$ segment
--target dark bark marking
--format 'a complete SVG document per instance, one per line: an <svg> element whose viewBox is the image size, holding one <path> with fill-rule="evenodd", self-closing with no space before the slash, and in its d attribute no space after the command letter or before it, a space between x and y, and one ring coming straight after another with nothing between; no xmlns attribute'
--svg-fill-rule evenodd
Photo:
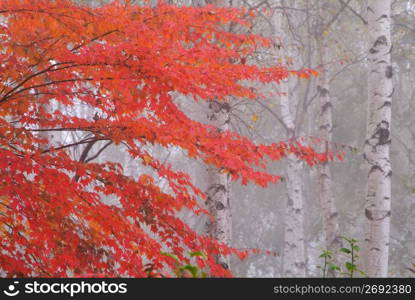
<svg viewBox="0 0 415 300"><path fill-rule="evenodd" d="M366 218L372 221L373 220L373 216L371 211L367 209L365 209L365 214Z"/></svg>
<svg viewBox="0 0 415 300"><path fill-rule="evenodd" d="M327 88L321 87L319 84L317 87L317 91L321 97L325 97L329 95L329 90Z"/></svg>
<svg viewBox="0 0 415 300"><path fill-rule="evenodd" d="M392 79L393 73L393 69L391 65L387 66L385 73L385 76L390 79L391 77Z"/></svg>
<svg viewBox="0 0 415 300"><path fill-rule="evenodd" d="M389 123L389 122L383 120L378 124L374 134L372 135L372 139L376 139L378 141L376 145L374 145L375 147L379 145L383 145L387 144L391 142L390 138Z"/></svg>
<svg viewBox="0 0 415 300"><path fill-rule="evenodd" d="M219 192L221 191L225 193L226 191L226 187L222 184L215 184L211 185L208 189L208 193L211 189L212 191L213 189L212 194L215 195Z"/></svg>
<svg viewBox="0 0 415 300"><path fill-rule="evenodd" d="M372 54L378 53L380 51L377 48L380 46L387 45L387 40L386 36L382 35L377 38L372 47L369 51Z"/></svg>
<svg viewBox="0 0 415 300"><path fill-rule="evenodd" d="M373 165L370 170L369 173L370 174L377 170L378 170L383 173L383 172L382 168L377 165Z"/></svg>
<svg viewBox="0 0 415 300"><path fill-rule="evenodd" d="M330 219L332 219L338 216L338 212L335 212L330 215Z"/></svg>
<svg viewBox="0 0 415 300"><path fill-rule="evenodd" d="M332 103L330 102L326 102L322 107L322 109L321 107L322 112L326 112L327 110L332 108Z"/></svg>
<svg viewBox="0 0 415 300"><path fill-rule="evenodd" d="M221 263L221 264L224 269L228 270L229 268L228 264L224 262Z"/></svg>
<svg viewBox="0 0 415 300"><path fill-rule="evenodd" d="M375 48L381 45L387 45L387 40L386 36L382 35L383 36L379 36L375 42L373 47Z"/></svg>
<svg viewBox="0 0 415 300"><path fill-rule="evenodd" d="M216 210L221 210L225 209L225 208L224 204L219 201L217 201L215 206L216 208Z"/></svg>
<svg viewBox="0 0 415 300"><path fill-rule="evenodd" d="M320 125L319 128L321 130L326 130L330 128L330 124L323 124L325 125Z"/></svg>
<svg viewBox="0 0 415 300"><path fill-rule="evenodd" d="M385 18L389 18L388 17L386 14L382 14L378 19L375 20L378 21Z"/></svg>
<svg viewBox="0 0 415 300"><path fill-rule="evenodd" d="M391 101L388 100L384 102L383 105L378 108L378 110L379 110L385 107L391 107Z"/></svg>

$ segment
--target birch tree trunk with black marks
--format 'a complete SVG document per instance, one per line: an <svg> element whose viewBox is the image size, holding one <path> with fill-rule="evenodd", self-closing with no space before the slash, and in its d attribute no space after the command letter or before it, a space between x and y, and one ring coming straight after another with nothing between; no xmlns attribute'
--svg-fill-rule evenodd
<svg viewBox="0 0 415 300"><path fill-rule="evenodd" d="M224 244L231 245L232 237L232 230L231 211L229 194L230 192L230 188L228 175L222 172L217 168L210 165L207 169L207 188L206 192L207 198L207 202L209 211L214 218L214 219L207 222L207 231L209 235ZM209 111L207 115L210 124L216 127L219 133L228 129L229 117L228 108L229 110L229 104L225 102L214 101L210 101L209 106ZM218 263L222 265L225 269L230 269L230 260L228 256L218 255L216 259Z"/></svg>
<svg viewBox="0 0 415 300"><path fill-rule="evenodd" d="M302 180L303 168L303 162L294 155L289 154L287 158L286 184L287 192L287 201L284 222L284 244L282 266L282 272L284 277L305 277L305 256L304 233L303 196ZM277 89L281 92L280 100L281 119L285 126L287 138L291 139L295 138L295 115L293 112L296 106L295 99L290 99L290 92L288 80L283 80ZM284 32L282 22L283 17L280 13L275 13L272 20L275 34L282 42L278 55L285 57L287 54L287 47L284 43Z"/></svg>
<svg viewBox="0 0 415 300"><path fill-rule="evenodd" d="M322 140L318 150L322 153L327 152L332 140L333 121L332 120L332 103L330 95L330 89L328 77L329 73L328 62L329 64L329 52L327 34L324 19L325 12L323 7L320 3L320 25L317 34L317 46L319 65L321 70L318 79L317 87L318 97L318 126L319 136ZM318 186L318 193L321 209L323 229L326 249L332 253L332 257L331 262L336 265L340 265L338 257L336 253L342 244L339 232L338 213L335 204L332 188L332 175L328 163L322 163L317 166ZM335 272L329 269L327 275L330 277L335 277Z"/></svg>
<svg viewBox="0 0 415 300"><path fill-rule="evenodd" d="M284 230L285 236L283 258L283 273L285 277L305 277L305 256L304 233L303 191L302 184L303 162L292 155L289 155L288 160L287 176L286 180L287 190L287 200L284 225Z"/></svg>
<svg viewBox="0 0 415 300"><path fill-rule="evenodd" d="M388 273L388 261L389 239L391 207L391 174L390 152L391 136L390 132L391 120L391 108L393 89L392 79L391 52L392 47L391 38L391 0L368 0L369 51L368 98L369 105L364 157L369 167L365 214L368 225L366 237L366 244L365 271L369 277L386 277Z"/></svg>
<svg viewBox="0 0 415 300"><path fill-rule="evenodd" d="M208 209L214 219L207 222L206 226L208 235L216 239L216 240L229 246L231 246L232 238L232 219L230 201L230 189L229 176L217 168L210 165L207 169L207 188L206 192ZM209 124L217 128L218 133L228 130L230 113L229 115L230 106L228 102L214 100L210 100L207 116ZM225 269L230 269L230 260L229 256L219 255L216 257L217 263L222 265ZM206 4L222 5L226 4L226 1L214 0L212 1L206 0Z"/></svg>
<svg viewBox="0 0 415 300"><path fill-rule="evenodd" d="M303 191L302 183L303 166L303 162L294 155L289 154L287 158L286 184L287 192L287 200L284 221L284 238L283 263L283 275L286 277L305 277L305 256L304 233ZM286 95L282 95L280 99L282 118L287 127L290 138L294 137L295 127L293 120L293 116L290 110L288 92ZM284 86L283 89L289 91ZM282 83L283 86L287 83Z"/></svg>

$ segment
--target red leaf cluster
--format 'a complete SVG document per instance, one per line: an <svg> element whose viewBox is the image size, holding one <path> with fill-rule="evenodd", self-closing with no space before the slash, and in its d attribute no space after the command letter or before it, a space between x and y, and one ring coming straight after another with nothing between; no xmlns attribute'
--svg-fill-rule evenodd
<svg viewBox="0 0 415 300"><path fill-rule="evenodd" d="M229 276L229 272L214 262L217 253L245 255L191 229L177 214L186 208L196 214L207 213L200 201L205 196L192 182L188 175L174 170L143 150L143 145L182 148L190 157L224 169L232 178L265 186L279 178L264 171L268 160L279 160L291 151L312 165L319 159L312 149L297 144L279 143L271 145L256 145L248 139L232 132L219 133L217 129L189 119L174 103L171 92L192 96L196 100L217 99L224 102L229 96L252 98L257 97L255 91L243 85L244 81L277 82L293 73L304 78L314 73L309 71L293 72L277 66L265 68L247 64L245 58L269 43L258 35L229 33L223 28L230 23L248 26L239 10L209 6L200 8L178 7L162 4L155 7L134 5L117 1L99 8L76 5L69 0L1 0L0 5L0 123L0 269L9 276L88 276L93 275L146 277L145 265L150 262L155 270L166 273L175 265L170 258L159 253L168 250L185 263L189 261L188 251L202 251L207 253L207 261L198 260L199 266L208 268L213 276ZM137 178L127 177L121 166L115 163L93 163L93 157L74 157L66 150L82 145L87 147L108 142L126 149L137 163L152 169L154 174L168 182L168 192L162 190L152 175L144 173ZM58 145L50 135L70 132L83 133L83 138ZM72 112L82 105L95 114L83 117ZM105 195L117 198L116 204L105 202Z"/></svg>

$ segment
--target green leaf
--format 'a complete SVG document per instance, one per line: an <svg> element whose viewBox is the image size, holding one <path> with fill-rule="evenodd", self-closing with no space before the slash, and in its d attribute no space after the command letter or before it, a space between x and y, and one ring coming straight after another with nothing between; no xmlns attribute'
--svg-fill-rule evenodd
<svg viewBox="0 0 415 300"><path fill-rule="evenodd" d="M341 238L349 243L352 243L352 240L344 236L341 236Z"/></svg>
<svg viewBox="0 0 415 300"><path fill-rule="evenodd" d="M173 259L177 262L179 262L179 258L174 254L165 252L161 252L161 255L167 256Z"/></svg>
<svg viewBox="0 0 415 300"><path fill-rule="evenodd" d="M205 253L201 251L194 251L196 252L191 252L189 253L190 257L200 257L204 259L207 259L207 257Z"/></svg>
<svg viewBox="0 0 415 300"><path fill-rule="evenodd" d="M347 248L342 248L338 251L348 254L349 254L352 253L350 252L352 251Z"/></svg>
<svg viewBox="0 0 415 300"><path fill-rule="evenodd" d="M352 246L353 250L358 251L360 251L360 247L358 245L354 245Z"/></svg>
<svg viewBox="0 0 415 300"><path fill-rule="evenodd" d="M332 270L336 271L340 271L342 269L338 266L333 264L329 264L329 269Z"/></svg>
<svg viewBox="0 0 415 300"><path fill-rule="evenodd" d="M180 267L180 270L184 271L186 270L190 272L193 278L196 278L198 274L198 268L196 266L192 265L187 265Z"/></svg>
<svg viewBox="0 0 415 300"><path fill-rule="evenodd" d="M346 262L345 265L348 271L356 271L357 269L356 265L350 262Z"/></svg>
<svg viewBox="0 0 415 300"><path fill-rule="evenodd" d="M332 252L330 251L325 250L327 251L323 251L319 257L322 258L331 258L332 256Z"/></svg>

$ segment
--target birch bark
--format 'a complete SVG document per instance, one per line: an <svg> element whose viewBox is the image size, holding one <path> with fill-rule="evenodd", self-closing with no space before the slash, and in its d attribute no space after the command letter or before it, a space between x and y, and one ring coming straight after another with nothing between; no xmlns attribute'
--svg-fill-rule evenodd
<svg viewBox="0 0 415 300"><path fill-rule="evenodd" d="M296 156L290 154L287 158L286 185L287 191L287 201L284 220L284 244L282 266L283 277L305 277L306 273L304 235L303 186L302 187L303 162L299 160ZM288 81L285 80L280 83L279 88L281 95L279 101L280 101L281 119L285 125L287 139L295 138L295 114L292 112L295 111L296 102L293 96L290 92ZM284 58L288 55L287 47L284 42L284 33L281 14L275 13L272 19L275 35L281 39L282 45L278 54Z"/></svg>
<svg viewBox="0 0 415 300"><path fill-rule="evenodd" d="M369 166L365 211L365 215L368 226L366 235L365 270L369 277L386 277L388 273L388 260L391 205L391 179L392 173L390 159L390 152L391 136L390 132L391 122L391 108L393 89L392 79L391 52L392 47L391 36L391 0L368 0L368 9L369 51L368 55L369 63L368 86L368 109L367 132L365 144L364 158Z"/></svg>
<svg viewBox="0 0 415 300"><path fill-rule="evenodd" d="M229 176L215 167L209 166L207 169L207 187L206 191L208 210L215 219L212 221L208 221L206 225L207 233L218 241L231 247L232 237L232 221L230 197L230 187ZM228 130L230 118L229 111L230 107L229 103L215 100L210 100L207 115L207 117L209 124L217 128L218 133ZM216 257L217 263L222 265L225 269L230 269L230 256L219 255ZM227 4L225 0L205 0L206 4L211 3L218 6Z"/></svg>
<svg viewBox="0 0 415 300"><path fill-rule="evenodd" d="M329 52L327 34L325 27L324 17L325 13L324 8L320 2L320 25L317 34L318 63L321 69L318 78L317 88L318 96L318 128L319 136L322 140L318 150L321 152L328 152L328 146L332 141L332 132L333 128L332 113L332 103L330 95L330 89L328 77L329 73L328 62L329 64ZM322 215L323 230L326 249L332 252L332 257L331 262L336 265L340 265L338 257L336 253L338 249L340 249L342 244L339 231L338 213L335 204L332 188L332 175L328 163L322 163L317 166L318 186L318 192ZM332 270L328 270L328 277L334 277L336 273Z"/></svg>
<svg viewBox="0 0 415 300"><path fill-rule="evenodd" d="M208 208L215 220L207 222L207 233L220 242L229 245L230 247L232 239L232 219L229 194L230 192L230 187L228 175L222 172L215 167L209 166L207 169L207 189L206 191ZM228 110L229 104L225 102L220 102L212 100L209 104L209 111L207 115L210 124L216 127L219 133L228 129L229 117ZM228 256L218 255L216 259L218 263L222 265L226 269L230 269L230 260Z"/></svg>

